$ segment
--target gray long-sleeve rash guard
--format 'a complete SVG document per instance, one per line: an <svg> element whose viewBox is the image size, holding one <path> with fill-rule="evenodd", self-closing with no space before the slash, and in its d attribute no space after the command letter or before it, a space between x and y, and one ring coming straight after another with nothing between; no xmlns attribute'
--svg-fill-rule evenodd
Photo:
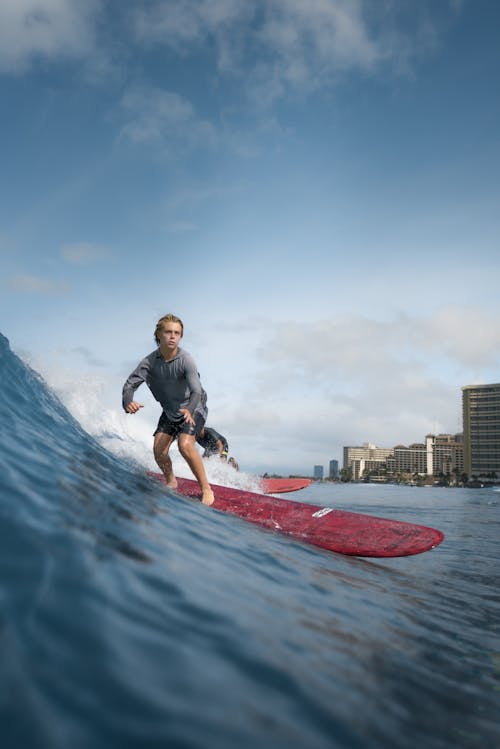
<svg viewBox="0 0 500 749"><path fill-rule="evenodd" d="M199 375L194 361L190 354L179 347L176 356L170 361L165 361L158 348L146 356L129 376L123 388L122 397L122 402L124 410L134 399L135 390L145 381L154 397L161 405L168 418L172 421L178 421L181 417L178 409L187 408L193 416L196 410L206 418L207 414L206 403L206 394L202 387Z"/></svg>

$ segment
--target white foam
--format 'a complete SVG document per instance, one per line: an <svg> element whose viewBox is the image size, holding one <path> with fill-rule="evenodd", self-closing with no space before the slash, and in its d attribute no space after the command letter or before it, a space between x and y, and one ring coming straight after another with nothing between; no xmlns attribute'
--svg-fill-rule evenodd
<svg viewBox="0 0 500 749"><path fill-rule="evenodd" d="M109 404L121 400L121 393L116 393L105 376L94 372L77 375L64 365L64 358L56 353L45 359L31 357L27 363L40 374L80 425L106 449L118 457L132 461L147 470L159 471L152 453L153 435L160 413L158 405L146 389L141 390L141 400L146 407L134 415L125 414L121 408L112 408ZM209 482L261 493L258 477L235 469L227 463L222 462L216 455L204 461ZM191 471L174 443L170 451L174 472L180 477L193 478Z"/></svg>

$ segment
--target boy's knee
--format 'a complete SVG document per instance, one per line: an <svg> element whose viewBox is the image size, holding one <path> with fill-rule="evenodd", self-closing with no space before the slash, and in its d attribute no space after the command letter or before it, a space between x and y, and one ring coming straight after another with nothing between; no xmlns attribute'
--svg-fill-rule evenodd
<svg viewBox="0 0 500 749"><path fill-rule="evenodd" d="M190 441L179 440L178 447L179 451L184 458L190 457L196 449L193 442L192 444Z"/></svg>

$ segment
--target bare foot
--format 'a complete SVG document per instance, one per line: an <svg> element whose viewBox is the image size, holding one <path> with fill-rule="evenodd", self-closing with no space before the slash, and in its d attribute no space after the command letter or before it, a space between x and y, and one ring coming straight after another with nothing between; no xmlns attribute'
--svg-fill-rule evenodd
<svg viewBox="0 0 500 749"><path fill-rule="evenodd" d="M208 488L202 492L202 503L206 505L212 505L215 500L213 492L211 488L210 487Z"/></svg>
<svg viewBox="0 0 500 749"><path fill-rule="evenodd" d="M166 481L166 485L168 488L177 489L178 484L176 480L174 479L173 481L167 482Z"/></svg>

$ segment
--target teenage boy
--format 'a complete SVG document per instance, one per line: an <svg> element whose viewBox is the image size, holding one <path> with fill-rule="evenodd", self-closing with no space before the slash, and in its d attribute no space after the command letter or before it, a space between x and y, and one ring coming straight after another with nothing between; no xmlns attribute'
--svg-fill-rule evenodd
<svg viewBox="0 0 500 749"><path fill-rule="evenodd" d="M154 434L153 452L157 464L164 474L167 486L175 489L177 485L169 452L171 444L177 439L179 451L188 464L200 486L203 504L212 505L214 496L206 475L202 459L195 445L196 437L204 425L207 415L206 398L194 360L188 353L179 346L184 330L182 319L170 313L160 318L153 334L158 347L143 359L127 379L123 387L122 400L124 410L131 415L136 413L144 406L134 400L135 390L145 381L154 397L161 405L163 410Z"/></svg>

